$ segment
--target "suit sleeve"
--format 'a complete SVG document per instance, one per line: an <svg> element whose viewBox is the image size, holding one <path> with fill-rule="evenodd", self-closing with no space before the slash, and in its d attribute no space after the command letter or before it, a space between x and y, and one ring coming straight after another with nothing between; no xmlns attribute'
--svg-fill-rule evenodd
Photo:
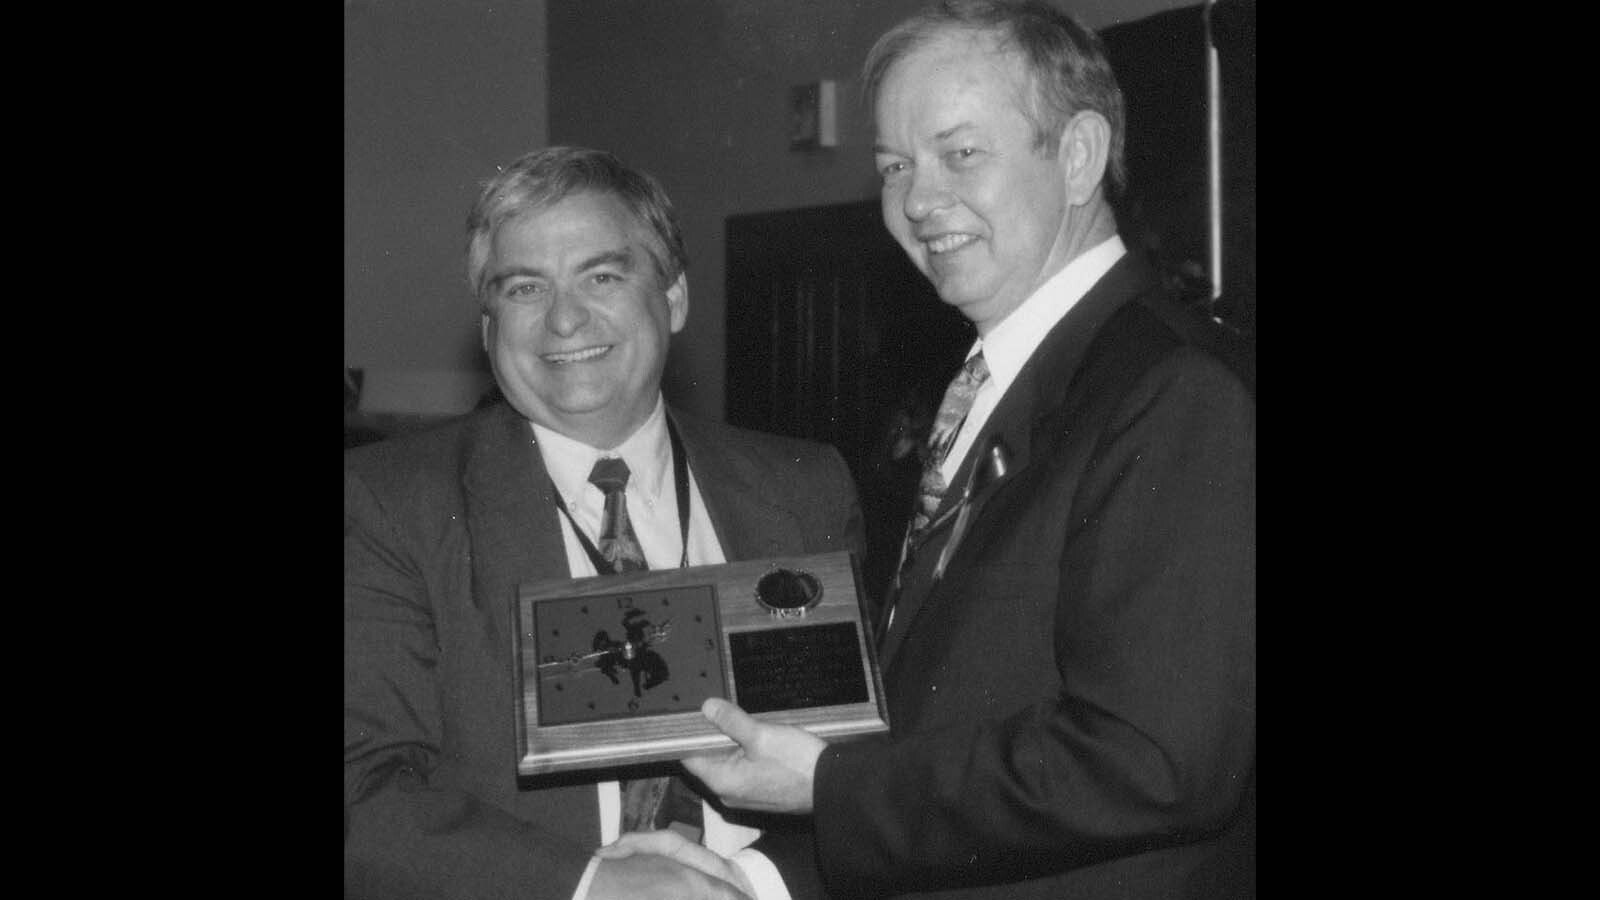
<svg viewBox="0 0 1600 900"><path fill-rule="evenodd" d="M807 507L824 510L807 535L809 551L848 550L856 554L858 560L864 558L866 545L863 512L850 470L838 450L828 445L823 451L820 465L816 467L816 482L805 494ZM764 824L763 834L750 848L768 858L777 868L792 900L821 900L827 895L817 867L813 832L809 822L789 817L777 817ZM814 485L824 486L819 492Z"/></svg>
<svg viewBox="0 0 1600 900"><path fill-rule="evenodd" d="M360 477L347 471L345 491L345 892L346 898L547 898L569 900L590 855L566 839L534 827L460 786L457 770L441 751L443 726L438 678L440 657L421 541L398 523L397 518Z"/></svg>
<svg viewBox="0 0 1600 900"><path fill-rule="evenodd" d="M1234 816L1254 760L1254 404L1241 384L1213 361L1181 353L1137 379L1111 412L1081 476L1063 496L1039 498L1071 509L1062 544L1044 551L1059 567L1052 642L1061 687L1055 699L1020 709L1008 716L898 737L894 742L833 744L818 762L815 795L816 852L824 883L837 896L866 897L920 888L991 884L1036 877L1214 834Z"/></svg>

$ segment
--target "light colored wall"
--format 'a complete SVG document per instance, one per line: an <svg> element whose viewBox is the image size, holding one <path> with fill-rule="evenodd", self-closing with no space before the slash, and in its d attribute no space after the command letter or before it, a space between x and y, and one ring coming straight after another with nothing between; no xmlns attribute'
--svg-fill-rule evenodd
<svg viewBox="0 0 1600 900"><path fill-rule="evenodd" d="M658 176L679 209L689 255L690 313L686 330L675 337L664 383L671 399L708 416L723 417L726 318L724 224L729 215L856 201L876 194L869 121L856 98L860 64L876 36L923 4L915 0L550 0L550 134L552 142L586 144L608 149ZM842 145L832 150L801 154L788 149L787 93L792 85L820 79L840 82ZM1100 28L1195 3L1166 0L1061 0L1059 5L1078 14L1091 27Z"/></svg>
<svg viewBox="0 0 1600 900"><path fill-rule="evenodd" d="M547 141L547 70L545 0L345 0L345 284L345 365L366 368L362 409L379 412L448 413L468 410L489 381L479 345L478 314L463 275L464 221L480 182L506 161Z"/></svg>

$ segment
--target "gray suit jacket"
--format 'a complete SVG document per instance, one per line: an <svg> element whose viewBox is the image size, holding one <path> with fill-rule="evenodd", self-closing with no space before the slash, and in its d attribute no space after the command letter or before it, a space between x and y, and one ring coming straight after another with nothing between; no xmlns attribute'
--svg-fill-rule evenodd
<svg viewBox="0 0 1600 900"><path fill-rule="evenodd" d="M347 898L569 898L600 836L593 784L610 776L600 772L517 784L512 643L516 586L522 582L570 575L549 481L526 420L501 403L430 432L347 451L345 484L345 888ZM825 445L745 431L671 411L725 556L731 561L789 554L863 549L862 520L854 485L838 451Z"/></svg>

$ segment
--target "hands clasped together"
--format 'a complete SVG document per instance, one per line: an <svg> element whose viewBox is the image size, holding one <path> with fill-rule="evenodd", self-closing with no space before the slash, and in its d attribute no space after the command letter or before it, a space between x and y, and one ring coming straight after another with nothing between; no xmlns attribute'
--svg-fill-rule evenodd
<svg viewBox="0 0 1600 900"><path fill-rule="evenodd" d="M800 728L760 722L728 701L712 698L703 703L702 714L738 745L731 750L684 759L683 767L709 787L729 807L764 812L806 814L812 810L813 775L825 742ZM754 897L754 889L742 869L722 856L670 830L628 833L596 852L602 861L588 895L593 900L614 896L642 896L648 891L670 896L719 898ZM667 860L686 866L710 878L706 883Z"/></svg>

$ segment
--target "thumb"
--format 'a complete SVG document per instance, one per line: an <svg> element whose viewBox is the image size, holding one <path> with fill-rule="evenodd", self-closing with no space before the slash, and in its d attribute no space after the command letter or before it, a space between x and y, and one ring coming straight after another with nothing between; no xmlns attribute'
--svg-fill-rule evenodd
<svg viewBox="0 0 1600 900"><path fill-rule="evenodd" d="M757 738L759 722L729 701L713 697L706 700L702 705L702 714L721 731L745 748Z"/></svg>

